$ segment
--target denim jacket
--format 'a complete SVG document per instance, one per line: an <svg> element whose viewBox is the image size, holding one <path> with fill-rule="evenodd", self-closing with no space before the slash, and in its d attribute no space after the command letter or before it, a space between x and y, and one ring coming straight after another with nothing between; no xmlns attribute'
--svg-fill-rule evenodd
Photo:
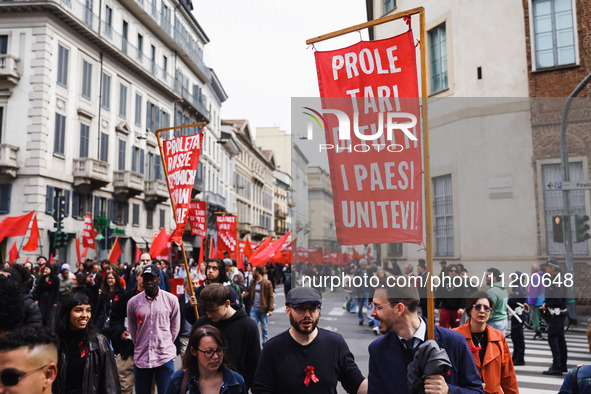
<svg viewBox="0 0 591 394"><path fill-rule="evenodd" d="M247 391L245 387L244 380L241 375L233 371L226 367L224 367L224 373L222 383L220 390L220 394L247 394ZM170 382L164 394L200 394L201 392L197 379L191 374L188 380L186 393L179 393L184 375L184 370L182 369L177 371L173 374Z"/></svg>
<svg viewBox="0 0 591 394"><path fill-rule="evenodd" d="M577 381L579 393L591 393L591 365L589 365L580 367L580 368L577 374ZM569 371L565 378L562 386L560 389L559 394L569 394L573 393L572 389L573 385L572 381L574 368L570 371Z"/></svg>

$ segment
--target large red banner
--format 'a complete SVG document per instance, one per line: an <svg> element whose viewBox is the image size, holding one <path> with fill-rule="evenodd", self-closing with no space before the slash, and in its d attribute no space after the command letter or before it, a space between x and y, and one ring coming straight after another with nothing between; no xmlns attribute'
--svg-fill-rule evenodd
<svg viewBox="0 0 591 394"><path fill-rule="evenodd" d="M217 231L217 251L222 253L226 250L228 258L236 258L237 232L237 217L233 215L219 215L216 217Z"/></svg>
<svg viewBox="0 0 591 394"><path fill-rule="evenodd" d="M87 214L84 221L83 228L83 247L88 248L95 249L95 242L96 232L93 228L92 219L90 214Z"/></svg>
<svg viewBox="0 0 591 394"><path fill-rule="evenodd" d="M332 186L337 238L340 245L400 242L421 243L423 239L422 220L422 172L420 123L420 109L415 47L412 32L408 32L388 39L360 43L338 50L315 53L320 92L322 99L322 113L312 110L324 123L326 144L319 149L327 151Z"/></svg>
<svg viewBox="0 0 591 394"><path fill-rule="evenodd" d="M188 218L191 199L191 195L202 146L203 134L202 132L188 136L180 136L176 138L163 141L163 156L170 195L174 205L175 210L176 228L171 236L171 241L181 243Z"/></svg>
<svg viewBox="0 0 591 394"><path fill-rule="evenodd" d="M207 201L194 201L196 200L190 202L189 220L191 231L191 235L203 237L207 237Z"/></svg>

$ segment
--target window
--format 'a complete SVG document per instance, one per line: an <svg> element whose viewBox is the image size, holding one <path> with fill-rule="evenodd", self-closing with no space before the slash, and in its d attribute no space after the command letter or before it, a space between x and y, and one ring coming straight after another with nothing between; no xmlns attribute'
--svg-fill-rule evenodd
<svg viewBox="0 0 591 394"><path fill-rule="evenodd" d="M126 119L127 107L127 86L120 84L120 95L119 112L119 116L124 119Z"/></svg>
<svg viewBox="0 0 591 394"><path fill-rule="evenodd" d="M159 227L162 228L165 226L165 211L164 209L160 209L159 214Z"/></svg>
<svg viewBox="0 0 591 394"><path fill-rule="evenodd" d="M0 35L0 54L7 54L8 35Z"/></svg>
<svg viewBox="0 0 591 394"><path fill-rule="evenodd" d="M109 215L108 219L115 224L124 225L128 223L128 203L119 201L112 199L108 199L109 212L108 210Z"/></svg>
<svg viewBox="0 0 591 394"><path fill-rule="evenodd" d="M138 147L133 146L135 147L132 147L132 171L137 172L143 174L144 172L144 150Z"/></svg>
<svg viewBox="0 0 591 394"><path fill-rule="evenodd" d="M127 53L128 37L128 22L124 20L123 19L122 30L122 52Z"/></svg>
<svg viewBox="0 0 591 394"><path fill-rule="evenodd" d="M151 45L151 73L154 75L156 72L156 47L153 45Z"/></svg>
<svg viewBox="0 0 591 394"><path fill-rule="evenodd" d="M126 142L125 140L119 139L118 154L118 170L125 170Z"/></svg>
<svg viewBox="0 0 591 394"><path fill-rule="evenodd" d="M100 135L100 151L99 160L104 162L108 162L108 144L109 136L107 133L101 132Z"/></svg>
<svg viewBox="0 0 591 394"><path fill-rule="evenodd" d="M535 49L535 60L536 68L544 68L572 64L576 63L574 31L574 22L572 6L572 0L532 0L533 12L533 25Z"/></svg>
<svg viewBox="0 0 591 394"><path fill-rule="evenodd" d="M94 218L101 217L99 216L106 217L107 215L107 199L102 197L96 196L94 198Z"/></svg>
<svg viewBox="0 0 591 394"><path fill-rule="evenodd" d="M560 190L544 190L544 210L547 253L550 255L565 255L564 243L557 243L553 242L553 232L552 219L554 216L563 214L563 192ZM585 215L586 209L584 190L571 190L569 194L570 200L571 210L574 214ZM547 165L542 165L542 178L545 186L548 183L562 180L562 173L560 169L560 164L549 164ZM578 255L588 255L588 242L576 243L575 223L571 223L571 229L573 250L573 254ZM583 166L581 162L570 162L569 167L570 181L584 181Z"/></svg>
<svg viewBox="0 0 591 394"><path fill-rule="evenodd" d="M163 68L162 77L166 82L167 78L167 60L168 60L166 56L163 56Z"/></svg>
<svg viewBox="0 0 591 394"><path fill-rule="evenodd" d="M82 97L90 100L91 96L92 70L92 64L83 59L82 80Z"/></svg>
<svg viewBox="0 0 591 394"><path fill-rule="evenodd" d="M55 125L54 150L54 153L59 155L64 156L65 139L65 135L66 117L56 112Z"/></svg>
<svg viewBox="0 0 591 394"><path fill-rule="evenodd" d="M0 184L0 213L9 213L10 211L11 188L11 184Z"/></svg>
<svg viewBox="0 0 591 394"><path fill-rule="evenodd" d="M4 107L1 107L0 105L0 143L2 142L2 138L3 124L3 117Z"/></svg>
<svg viewBox="0 0 591 394"><path fill-rule="evenodd" d="M70 192L69 190L65 190L48 185L46 187L46 210L45 208L46 213L52 215L54 211L55 197L61 196L65 198L65 216L69 216Z"/></svg>
<svg viewBox="0 0 591 394"><path fill-rule="evenodd" d="M142 35L138 33L137 52L137 56L138 60L141 60L143 56L143 37Z"/></svg>
<svg viewBox="0 0 591 394"><path fill-rule="evenodd" d="M72 197L72 218L84 218L87 212L92 212L92 206L93 198L91 194L80 194L73 190Z"/></svg>
<svg viewBox="0 0 591 394"><path fill-rule="evenodd" d="M396 1L394 0L383 0L383 13L385 14L396 8Z"/></svg>
<svg viewBox="0 0 591 394"><path fill-rule="evenodd" d="M168 7L162 0L161 5L161 24L163 28L166 32L170 33L170 28L171 24L170 17L170 12Z"/></svg>
<svg viewBox="0 0 591 394"><path fill-rule="evenodd" d="M403 253L403 244L401 243L389 243L387 249L388 253L387 257L402 257Z"/></svg>
<svg viewBox="0 0 591 394"><path fill-rule="evenodd" d="M433 178L432 182L433 186L433 206L434 218L435 252L436 256L454 256L454 236L453 213L452 186L452 181L451 174Z"/></svg>
<svg viewBox="0 0 591 394"><path fill-rule="evenodd" d="M431 92L434 93L448 88L447 56L446 39L446 27L445 23L443 23L429 31L430 58L431 62Z"/></svg>
<svg viewBox="0 0 591 394"><path fill-rule="evenodd" d="M106 36L111 37L112 33L112 8L108 6L105 6L105 28L104 32Z"/></svg>
<svg viewBox="0 0 591 394"><path fill-rule="evenodd" d="M102 84L103 82L102 91L102 107L108 110L110 109L110 92L111 76L103 72L103 79Z"/></svg>
<svg viewBox="0 0 591 394"><path fill-rule="evenodd" d="M139 204L135 204L135 202L132 206L132 223L134 226L138 226L139 224L139 218L140 208Z"/></svg>
<svg viewBox="0 0 591 394"><path fill-rule="evenodd" d="M69 50L62 45L58 45L58 64L57 71L58 69L57 83L63 87L67 87L68 79L68 70Z"/></svg>
<svg viewBox="0 0 591 394"><path fill-rule="evenodd" d="M136 93L135 108L135 123L137 126L141 126L141 113L142 99L141 95Z"/></svg>
<svg viewBox="0 0 591 394"><path fill-rule="evenodd" d="M146 210L147 224L147 228L153 228L153 217L154 212L153 208L147 208Z"/></svg>
<svg viewBox="0 0 591 394"><path fill-rule="evenodd" d="M85 0L85 18L84 20L86 25L90 26L92 29L93 19L93 0Z"/></svg>
<svg viewBox="0 0 591 394"><path fill-rule="evenodd" d="M90 126L87 124L81 122L80 125L80 146L79 157L81 158L85 158L89 156L89 140Z"/></svg>

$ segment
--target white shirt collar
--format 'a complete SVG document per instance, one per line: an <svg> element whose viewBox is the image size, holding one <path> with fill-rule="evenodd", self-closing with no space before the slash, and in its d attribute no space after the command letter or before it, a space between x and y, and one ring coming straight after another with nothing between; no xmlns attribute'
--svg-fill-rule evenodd
<svg viewBox="0 0 591 394"><path fill-rule="evenodd" d="M413 341L413 347L415 347L417 342L416 339L420 340L419 341L418 343L422 343L424 341L427 327L425 321L421 318L419 317L420 322L420 326L419 327L412 336L411 338ZM398 336L399 340L404 343L408 339Z"/></svg>

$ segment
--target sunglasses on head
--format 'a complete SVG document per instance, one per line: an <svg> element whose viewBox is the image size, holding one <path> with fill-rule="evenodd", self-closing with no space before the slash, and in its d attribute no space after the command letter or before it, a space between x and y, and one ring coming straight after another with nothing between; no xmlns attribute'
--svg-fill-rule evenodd
<svg viewBox="0 0 591 394"><path fill-rule="evenodd" d="M485 312L489 312L491 308L489 306L481 304L475 304L473 306L475 310L481 312L479 311L484 310Z"/></svg>
<svg viewBox="0 0 591 394"><path fill-rule="evenodd" d="M8 368L0 372L0 380L5 388L6 387L16 386L22 378L28 375L39 371L46 367L48 364L31 371L27 372L23 372L13 368Z"/></svg>

